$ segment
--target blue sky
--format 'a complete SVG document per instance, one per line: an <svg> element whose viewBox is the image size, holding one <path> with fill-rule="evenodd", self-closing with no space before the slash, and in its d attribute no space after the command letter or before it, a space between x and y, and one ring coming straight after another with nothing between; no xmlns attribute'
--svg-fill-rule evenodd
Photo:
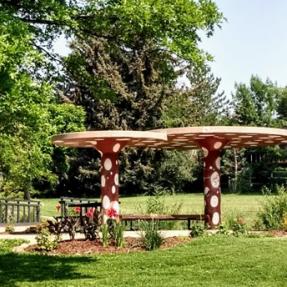
<svg viewBox="0 0 287 287"><path fill-rule="evenodd" d="M221 78L221 83L220 90L225 90L226 95L230 95L234 88L235 82L239 82L248 83L252 74L257 75L264 80L268 78L280 86L287 86L287 0L215 0L219 8L228 20L222 25L222 29L217 29L213 37L204 40L201 44L202 48L214 56L214 61L210 64L213 72L216 76ZM68 50L63 39L58 40L55 49L63 54L67 54Z"/></svg>
<svg viewBox="0 0 287 287"><path fill-rule="evenodd" d="M213 37L205 40L201 43L202 48L206 50L214 56L214 61L211 65L213 73L222 80L220 89L225 91L228 96L234 89L234 83L239 82L248 83L252 74L258 75L264 80L268 78L280 86L287 86L287 1L283 0L216 0L216 3L227 19L227 22L223 23L221 30L217 30Z"/></svg>

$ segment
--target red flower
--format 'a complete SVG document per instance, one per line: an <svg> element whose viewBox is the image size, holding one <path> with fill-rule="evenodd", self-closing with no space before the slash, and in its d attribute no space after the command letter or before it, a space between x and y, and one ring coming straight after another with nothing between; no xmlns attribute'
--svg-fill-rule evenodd
<svg viewBox="0 0 287 287"><path fill-rule="evenodd" d="M81 211L81 207L75 207L74 210L75 213L80 213Z"/></svg>
<svg viewBox="0 0 287 287"><path fill-rule="evenodd" d="M62 205L58 204L55 206L57 210L58 213L59 211L61 207L61 206Z"/></svg>
<svg viewBox="0 0 287 287"><path fill-rule="evenodd" d="M106 215L110 218L114 218L118 216L117 211L115 209L111 208L106 211Z"/></svg>
<svg viewBox="0 0 287 287"><path fill-rule="evenodd" d="M93 217L95 210L95 208L89 208L87 212L86 211L86 216L90 218L94 218Z"/></svg>

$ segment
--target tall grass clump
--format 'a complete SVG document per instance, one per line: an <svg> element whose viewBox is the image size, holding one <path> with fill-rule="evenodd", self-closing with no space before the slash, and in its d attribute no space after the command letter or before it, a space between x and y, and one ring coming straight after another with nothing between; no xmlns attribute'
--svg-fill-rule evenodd
<svg viewBox="0 0 287 287"><path fill-rule="evenodd" d="M262 228L268 230L272 230L276 229L278 230L287 229L287 191L286 187L279 186L275 189L277 189L277 195L267 195L264 203L261 210L259 211L258 216L257 227Z"/></svg>
<svg viewBox="0 0 287 287"><path fill-rule="evenodd" d="M145 208L144 213L147 214L158 214L162 215L179 214L182 208L182 203L180 202L176 202L170 206L166 204L165 200L167 192L163 190L157 190L153 195L148 197L145 203ZM162 221L158 223L158 228L161 229L174 229L177 223L173 221Z"/></svg>
<svg viewBox="0 0 287 287"><path fill-rule="evenodd" d="M159 222L154 220L150 221L141 221L140 224L140 228L142 232L141 234L142 240L143 246L144 244L145 249L149 251L154 250L159 248L163 242L163 239L159 232Z"/></svg>

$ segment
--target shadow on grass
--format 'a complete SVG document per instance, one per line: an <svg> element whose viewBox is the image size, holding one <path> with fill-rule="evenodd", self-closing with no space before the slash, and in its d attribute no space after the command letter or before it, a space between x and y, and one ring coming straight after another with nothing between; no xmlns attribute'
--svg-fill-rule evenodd
<svg viewBox="0 0 287 287"><path fill-rule="evenodd" d="M18 282L28 282L45 281L62 280L83 279L94 278L94 276L90 276L77 272L77 265L86 264L88 269L89 263L99 261L95 258L87 257L79 257L49 256L33 254L0 253L0 286L18 286Z"/></svg>

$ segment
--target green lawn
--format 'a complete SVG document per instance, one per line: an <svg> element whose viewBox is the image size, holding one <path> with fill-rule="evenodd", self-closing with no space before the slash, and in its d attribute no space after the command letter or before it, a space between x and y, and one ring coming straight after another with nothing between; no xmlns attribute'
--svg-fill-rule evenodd
<svg viewBox="0 0 287 287"><path fill-rule="evenodd" d="M260 195L249 195L227 194L222 194L222 210L223 220L232 215L241 215L251 224L255 220L256 214L260 207L260 205L264 199L264 196ZM182 203L181 213L203 213L203 194L179 194L174 196L165 196L165 202L167 206L171 206L175 203ZM124 215L124 213L136 213L143 212L145 208L145 203L148 197L142 196L136 197L124 197L120 199L121 203L121 211ZM41 199L43 205L42 208L42 216L54 216L58 214L55 207L58 202L58 199Z"/></svg>
<svg viewBox="0 0 287 287"><path fill-rule="evenodd" d="M18 254L8 253L7 248L3 248L0 240L0 278L1 286L91 286L118 286L130 286L134 287L141 286L160 286L171 287L178 286L182 287L199 286L239 286L259 286L263 287L278 286L287 286L287 240L270 238L240 238L214 236L197 239L188 244L171 249L158 251L115 255L83 256L44 256L28 254Z"/></svg>

